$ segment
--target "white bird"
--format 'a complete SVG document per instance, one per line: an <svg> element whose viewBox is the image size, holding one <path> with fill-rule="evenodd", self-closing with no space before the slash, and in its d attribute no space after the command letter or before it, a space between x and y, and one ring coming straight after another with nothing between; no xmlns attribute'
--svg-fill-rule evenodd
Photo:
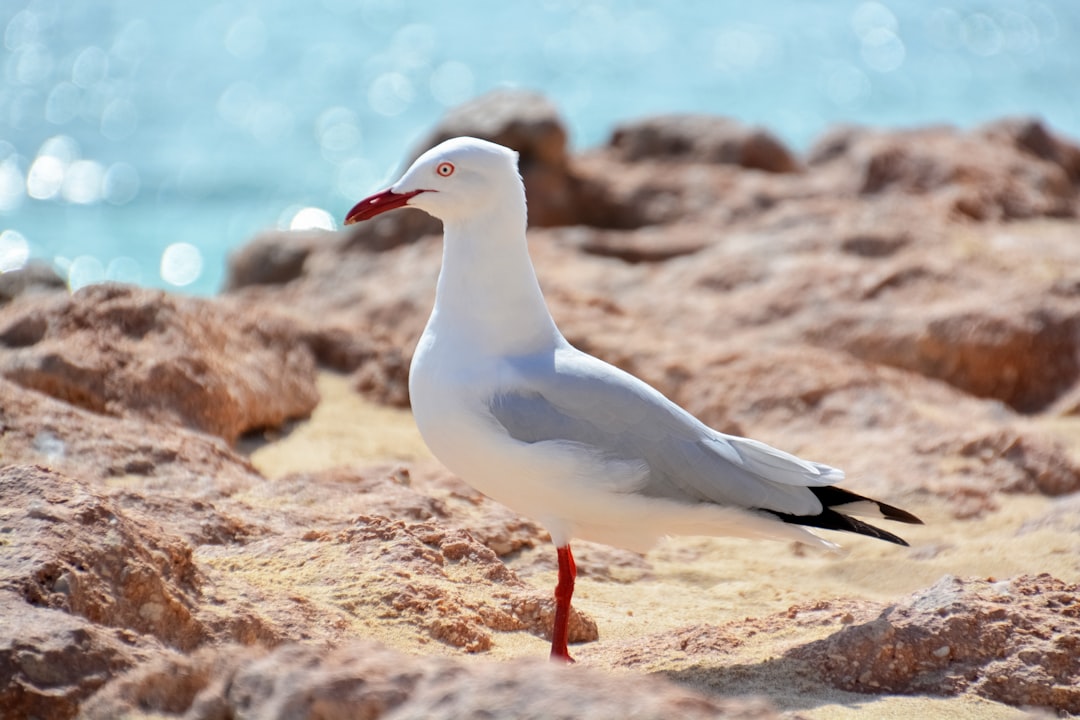
<svg viewBox="0 0 1080 720"><path fill-rule="evenodd" d="M358 203L345 217L348 225L403 206L417 207L444 222L444 246L434 308L413 356L408 380L412 409L422 436L436 458L479 491L544 525L557 548L559 565L551 659L572 662L567 646L568 620L576 570L568 542L575 537L644 552L666 534L791 539L834 550L838 547L802 526L849 531L905 545L905 540L849 516L855 514L920 524L911 513L833 486L845 476L841 470L797 457L764 444L711 429L643 381L568 344L548 311L527 249L525 192L517 167L517 153L488 141L464 137L446 141L422 154L393 186Z"/></svg>

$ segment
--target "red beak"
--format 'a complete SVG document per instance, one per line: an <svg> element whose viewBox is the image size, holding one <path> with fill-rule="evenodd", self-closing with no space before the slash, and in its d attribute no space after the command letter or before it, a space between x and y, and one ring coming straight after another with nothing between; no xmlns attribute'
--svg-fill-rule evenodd
<svg viewBox="0 0 1080 720"><path fill-rule="evenodd" d="M395 193L390 189L386 189L371 196L359 202L347 213L344 224L349 225L372 218L384 212L405 206L411 198L425 191L417 190L404 193Z"/></svg>

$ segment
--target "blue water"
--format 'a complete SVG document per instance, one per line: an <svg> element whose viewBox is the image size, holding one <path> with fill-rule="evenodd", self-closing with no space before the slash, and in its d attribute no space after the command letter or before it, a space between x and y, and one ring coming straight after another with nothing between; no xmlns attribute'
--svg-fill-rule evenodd
<svg viewBox="0 0 1080 720"><path fill-rule="evenodd" d="M722 114L767 126L799 150L835 122L852 122L892 127L941 122L967 126L1004 115L1035 114L1066 135L1080 138L1080 0L979 0L828 2L824 0L607 2L477 0L473 2L353 0L164 3L129 0L3 0L0 10L0 271L20 266L28 256L50 260L77 286L107 277L205 294L220 287L226 253L263 228L327 226L337 222L352 203L390 178L407 150L451 106L490 89L506 85L539 90L560 106L578 148L602 143L618 121L660 112L695 111Z"/></svg>

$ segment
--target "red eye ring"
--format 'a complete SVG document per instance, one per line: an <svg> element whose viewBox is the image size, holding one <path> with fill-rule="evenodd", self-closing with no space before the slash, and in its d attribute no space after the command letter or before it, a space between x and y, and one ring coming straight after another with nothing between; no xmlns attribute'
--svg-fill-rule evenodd
<svg viewBox="0 0 1080 720"><path fill-rule="evenodd" d="M441 162L436 168L436 173L443 177L448 177L452 175L455 171L455 167L452 163L448 162Z"/></svg>

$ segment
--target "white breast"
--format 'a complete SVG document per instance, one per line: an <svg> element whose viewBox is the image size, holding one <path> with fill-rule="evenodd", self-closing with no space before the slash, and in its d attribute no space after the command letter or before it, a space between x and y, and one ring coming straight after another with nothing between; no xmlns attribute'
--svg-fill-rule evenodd
<svg viewBox="0 0 1080 720"><path fill-rule="evenodd" d="M589 446L569 441L520 442L510 436L490 411L490 400L507 374L499 359L474 353L450 351L435 331L425 331L414 355L410 371L410 394L415 421L429 449L446 467L477 490L512 509L541 523L560 546L577 537L644 552L666 534L701 534L751 537L778 536L809 542L824 542L803 529L741 510L706 504L692 506L616 490L621 487L636 487L639 473L648 472L647 466L605 458Z"/></svg>

